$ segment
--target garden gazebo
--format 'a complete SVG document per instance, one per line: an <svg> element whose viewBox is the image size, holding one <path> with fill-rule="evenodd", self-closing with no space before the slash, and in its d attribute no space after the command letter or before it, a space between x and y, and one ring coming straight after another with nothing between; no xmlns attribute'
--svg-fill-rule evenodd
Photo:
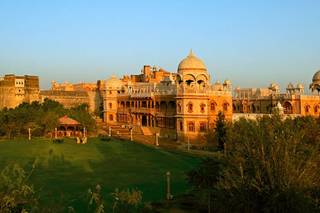
<svg viewBox="0 0 320 213"><path fill-rule="evenodd" d="M57 120L59 121L59 125L57 129L58 138L59 137L74 137L81 136L82 134L81 128L81 124L77 121L65 115Z"/></svg>

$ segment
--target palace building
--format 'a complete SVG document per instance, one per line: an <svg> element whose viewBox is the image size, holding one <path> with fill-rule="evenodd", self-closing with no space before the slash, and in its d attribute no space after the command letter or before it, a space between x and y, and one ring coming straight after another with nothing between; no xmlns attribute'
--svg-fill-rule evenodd
<svg viewBox="0 0 320 213"><path fill-rule="evenodd" d="M95 83L76 83L78 84L52 82L51 90L39 90L39 77L26 75L24 76L6 75L0 78L0 108L13 108L24 102L30 103L34 101L42 102L46 98L57 101L67 107L75 107L81 104L87 104L89 111L103 117L103 121L109 128L123 126L145 135L153 135L157 134L161 137L181 141L204 141L209 129L214 128L218 113L222 112L229 121L236 120L242 117L251 119L255 119L264 115L269 115L276 109L280 110L284 117L309 116L320 116L320 71L316 72L309 87L312 93L306 93L304 86L299 83L295 85L291 83L287 86L285 92L281 92L280 87L274 83L265 88L235 88L232 92L232 84L228 79L221 83L216 80L214 84L203 61L194 55L191 50L189 55L180 62L176 72L171 72L146 65L142 69L140 74L120 77L120 79L114 76L106 80L99 80Z"/></svg>
<svg viewBox="0 0 320 213"><path fill-rule="evenodd" d="M320 70L314 74L310 87L312 94L306 94L303 85L299 83L295 85L289 83L284 94L280 92L280 87L276 84L272 84L267 88L253 88L245 89L237 88L234 90L233 105L233 113L256 114L270 114L275 107L279 104L283 109L283 113L287 116L295 117L296 116L320 116L320 98L319 94L320 88Z"/></svg>
<svg viewBox="0 0 320 213"><path fill-rule="evenodd" d="M161 136L179 140L193 140L204 139L207 132L208 128L214 126L217 115L220 111L224 113L227 119L232 119L232 91L231 82L227 80L223 83L218 82L211 84L211 78L204 63L191 52L188 56L180 62L177 71L173 73L160 69L144 66L140 75L125 76L121 79L112 77L106 81L106 94L104 98L104 120L109 124L124 124L141 127L143 132L157 133Z"/></svg>

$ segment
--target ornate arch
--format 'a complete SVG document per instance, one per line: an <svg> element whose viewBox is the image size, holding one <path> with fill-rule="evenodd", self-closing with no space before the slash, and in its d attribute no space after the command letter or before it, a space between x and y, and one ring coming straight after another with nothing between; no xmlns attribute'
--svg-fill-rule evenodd
<svg viewBox="0 0 320 213"><path fill-rule="evenodd" d="M293 109L292 104L290 101L285 101L283 104L284 113L287 114L292 114L293 113Z"/></svg>
<svg viewBox="0 0 320 213"><path fill-rule="evenodd" d="M193 83L197 82L196 81L196 79L194 75L190 74L187 74L183 76L183 81L189 86Z"/></svg>
<svg viewBox="0 0 320 213"><path fill-rule="evenodd" d="M217 103L215 101L211 101L210 104L210 111L216 111L216 109Z"/></svg>
<svg viewBox="0 0 320 213"><path fill-rule="evenodd" d="M230 104L226 101L224 101L222 105L223 110L224 112L228 111Z"/></svg>
<svg viewBox="0 0 320 213"><path fill-rule="evenodd" d="M316 114L320 114L320 104L315 104L314 107L314 113Z"/></svg>
<svg viewBox="0 0 320 213"><path fill-rule="evenodd" d="M187 106L187 110L190 114L191 113L194 111L194 106L192 102L190 102L192 101L188 102Z"/></svg>

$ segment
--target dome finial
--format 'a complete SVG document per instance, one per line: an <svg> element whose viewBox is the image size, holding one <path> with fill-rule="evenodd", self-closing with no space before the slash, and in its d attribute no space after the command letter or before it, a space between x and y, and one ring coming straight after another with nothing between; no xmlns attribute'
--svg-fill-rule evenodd
<svg viewBox="0 0 320 213"><path fill-rule="evenodd" d="M189 54L189 56L194 56L192 49L191 47Z"/></svg>

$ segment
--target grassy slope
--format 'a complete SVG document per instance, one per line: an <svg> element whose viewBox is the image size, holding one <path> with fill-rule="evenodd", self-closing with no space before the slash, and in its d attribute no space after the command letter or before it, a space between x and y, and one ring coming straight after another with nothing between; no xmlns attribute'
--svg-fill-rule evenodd
<svg viewBox="0 0 320 213"><path fill-rule="evenodd" d="M38 139L33 142L28 142L24 140L6 141L0 141L0 169L2 169L5 165L14 161L26 168L30 167L35 158L39 164L32 177L32 181L36 189L40 189L41 201L50 205L57 202L63 202L64 204L76 206L83 200L89 187L93 187L97 184L102 185L104 196L109 200L110 194L116 188L124 189L129 188L137 188L143 192L143 197L144 201L148 201L162 199L165 197L165 172L170 171L172 175L172 188L173 194L183 193L187 188L185 180L185 172L193 168L199 160L195 158L180 154L175 154L165 151L130 142L118 141L102 142L97 139L89 139L89 144L83 145L77 145L73 140L68 140L63 144L53 144L49 141L45 139Z"/></svg>

